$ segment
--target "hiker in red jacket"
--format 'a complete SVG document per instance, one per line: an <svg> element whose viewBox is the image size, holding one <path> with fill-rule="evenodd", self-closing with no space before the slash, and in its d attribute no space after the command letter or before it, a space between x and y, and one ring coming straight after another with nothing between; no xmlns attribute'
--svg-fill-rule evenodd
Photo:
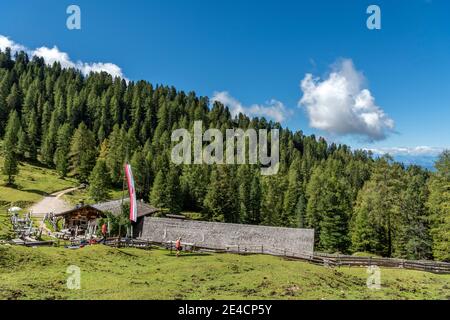
<svg viewBox="0 0 450 320"><path fill-rule="evenodd" d="M175 244L176 252L176 256L179 257L179 255L182 250L181 242L182 238L181 237L177 239Z"/></svg>
<svg viewBox="0 0 450 320"><path fill-rule="evenodd" d="M104 223L102 226L101 231L103 236L103 240L104 244L106 242L107 234L107 225Z"/></svg>

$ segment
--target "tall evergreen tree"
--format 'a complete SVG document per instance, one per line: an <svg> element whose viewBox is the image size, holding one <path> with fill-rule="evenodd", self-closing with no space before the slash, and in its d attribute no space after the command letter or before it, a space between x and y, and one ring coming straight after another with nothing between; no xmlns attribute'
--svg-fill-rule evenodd
<svg viewBox="0 0 450 320"><path fill-rule="evenodd" d="M110 171L111 179L112 183L118 186L122 184L123 180L123 165L127 157L128 152L127 148L126 133L124 128L120 128L118 124L115 124L112 132L108 139L109 143L109 151L107 155L106 161Z"/></svg>
<svg viewBox="0 0 450 320"><path fill-rule="evenodd" d="M8 185L12 185L15 180L15 176L19 173L18 162L17 146L18 134L21 129L19 117L17 111L13 110L10 114L3 143L3 152L4 160L3 167L2 171L3 175L7 176L7 181Z"/></svg>
<svg viewBox="0 0 450 320"><path fill-rule="evenodd" d="M446 149L440 156L435 166L437 171L430 180L429 185L429 191L430 193L427 205L431 213L431 233L433 242L432 249L434 258L438 260L450 262L450 151Z"/></svg>
<svg viewBox="0 0 450 320"><path fill-rule="evenodd" d="M70 162L71 174L77 177L78 180L83 183L87 182L90 174L95 164L97 151L95 139L93 133L88 129L84 123L81 123L75 132L72 138L69 156L70 158Z"/></svg>
<svg viewBox="0 0 450 320"><path fill-rule="evenodd" d="M421 260L428 259L432 257L431 249L432 245L432 241L429 231L429 214L426 206L426 202L428 198L427 182L428 178L428 174L419 167L415 166L410 166L406 173L406 184L401 194L400 211L400 216L396 230L396 234L393 251L393 255L396 257L415 260Z"/></svg>
<svg viewBox="0 0 450 320"><path fill-rule="evenodd" d="M150 199L150 203L154 206L158 208L166 208L167 203L166 192L165 177L166 179L165 174L163 170L160 170L157 174L149 197Z"/></svg>
<svg viewBox="0 0 450 320"><path fill-rule="evenodd" d="M216 165L212 172L210 186L204 201L205 212L205 216L208 220L238 223L239 215L239 209L238 204L237 189L233 181L229 167L225 165Z"/></svg>
<svg viewBox="0 0 450 320"><path fill-rule="evenodd" d="M302 183L300 174L301 166L300 168L301 163L299 158L295 158L290 166L288 176L288 186L287 190L285 194L284 203L283 218L282 218L284 226L298 226L300 216L299 215L298 209L297 205L299 201L302 194Z"/></svg>
<svg viewBox="0 0 450 320"><path fill-rule="evenodd" d="M110 195L109 190L110 185L110 181L109 172L106 163L104 159L99 158L96 163L95 167L89 177L89 194L92 199L97 202L103 201L109 199Z"/></svg>
<svg viewBox="0 0 450 320"><path fill-rule="evenodd" d="M69 155L70 151L71 133L72 131L70 125L66 123L59 128L57 136L58 136L57 141L57 147L54 160L56 167L56 169L61 177L65 178L69 171Z"/></svg>
<svg viewBox="0 0 450 320"><path fill-rule="evenodd" d="M352 226L352 230L353 246L355 250L359 248L364 247L374 253L386 256L391 257L393 253L393 246L400 217L401 190L405 187L402 175L402 168L396 164L390 165L392 159L387 156L376 161L371 178L365 184L358 197L358 201L355 210L354 218L355 222ZM371 244L371 248L367 248L367 243ZM364 217L357 217L361 215Z"/></svg>

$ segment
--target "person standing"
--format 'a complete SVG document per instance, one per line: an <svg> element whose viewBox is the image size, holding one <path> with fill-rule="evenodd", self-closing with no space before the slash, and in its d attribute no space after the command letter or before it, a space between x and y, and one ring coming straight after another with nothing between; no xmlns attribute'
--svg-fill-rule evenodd
<svg viewBox="0 0 450 320"><path fill-rule="evenodd" d="M103 243L105 243L107 238L107 226L105 222L102 226L101 230L103 237Z"/></svg>
<svg viewBox="0 0 450 320"><path fill-rule="evenodd" d="M178 258L181 251L182 251L182 247L181 242L182 238L180 236L176 241L175 245L176 251L176 255Z"/></svg>

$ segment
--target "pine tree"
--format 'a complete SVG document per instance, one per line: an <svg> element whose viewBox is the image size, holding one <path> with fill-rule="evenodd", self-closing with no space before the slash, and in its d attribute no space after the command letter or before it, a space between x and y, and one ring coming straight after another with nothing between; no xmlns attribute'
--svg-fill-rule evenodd
<svg viewBox="0 0 450 320"><path fill-rule="evenodd" d="M250 170L248 165L240 165L237 173L239 184L239 205L240 213L239 213L241 221L250 221L252 216L252 207L251 190L252 178Z"/></svg>
<svg viewBox="0 0 450 320"><path fill-rule="evenodd" d="M365 184L358 196L358 203L355 209L354 219L361 222L353 224L352 237L356 242L352 244L355 250L363 247L367 248L367 243L370 243L370 252L389 257L393 255L393 246L396 240L396 230L398 230L399 220L401 216L401 192L404 188L403 173L402 168L396 164L390 165L391 158L384 157L377 160L371 177ZM364 216L368 216L368 223L365 223L366 218ZM364 215L359 218L358 215Z"/></svg>
<svg viewBox="0 0 450 320"><path fill-rule="evenodd" d="M126 145L126 133L124 129L120 128L118 124L115 124L112 132L108 139L109 143L109 151L106 159L107 163L110 173L112 183L117 186L122 184L123 178L123 165L126 159L128 151Z"/></svg>
<svg viewBox="0 0 450 320"><path fill-rule="evenodd" d="M217 165L213 170L209 189L204 201L205 213L205 217L209 220L213 221L234 222L238 222L239 216L239 210L236 193L237 189L233 182L233 179L229 167L225 165Z"/></svg>
<svg viewBox="0 0 450 320"><path fill-rule="evenodd" d="M180 178L181 190L183 197L184 203L183 207L188 210L197 211L202 211L204 210L203 206L209 183L209 174L207 165L197 165L193 166L182 166L182 173Z"/></svg>
<svg viewBox="0 0 450 320"><path fill-rule="evenodd" d="M297 213L297 205L299 201L300 197L302 193L302 183L300 173L300 161L297 157L292 163L289 169L288 178L288 186L287 191L285 195L284 202L284 207L282 220L284 226L294 226L298 225L298 221L299 217Z"/></svg>
<svg viewBox="0 0 450 320"><path fill-rule="evenodd" d="M7 177L7 181L8 185L12 185L15 181L15 177L19 172L18 164L17 143L19 130L21 130L19 117L17 111L13 110L10 114L6 128L6 131L3 144L3 152L4 160L2 173Z"/></svg>
<svg viewBox="0 0 450 320"><path fill-rule="evenodd" d="M286 188L286 182L283 176L279 175L267 177L262 177L262 184L263 188L261 204L261 222L263 225L274 226L282 226L281 216L284 206L284 195Z"/></svg>
<svg viewBox="0 0 450 320"><path fill-rule="evenodd" d="M146 198L147 195L144 194L145 190L146 183L149 168L148 168L144 154L142 150L138 149L134 153L131 159L130 164L132 168L135 182L135 187L137 195L140 199Z"/></svg>
<svg viewBox="0 0 450 320"><path fill-rule="evenodd" d="M244 221L245 223L257 225L261 223L261 197L262 199L261 190L261 186L260 182L259 175L254 173L253 175L252 182L250 188L250 210L247 216L244 217Z"/></svg>
<svg viewBox="0 0 450 320"><path fill-rule="evenodd" d="M168 173L165 191L166 197L166 206L168 210L172 213L179 213L181 210L182 200L182 196L180 186L179 175L179 171L175 166L171 166Z"/></svg>
<svg viewBox="0 0 450 320"><path fill-rule="evenodd" d="M29 154L29 158L34 161L38 160L37 159L37 153L39 140L38 139L38 116L36 110L33 108L28 120L27 127L27 139L29 143L28 150Z"/></svg>
<svg viewBox="0 0 450 320"><path fill-rule="evenodd" d="M413 260L421 260L428 259L432 257L431 249L432 245L432 241L429 231L429 214L426 206L426 202L428 198L428 191L426 187L428 178L428 174L419 167L415 166L408 167L406 175L406 185L401 194L400 213L394 244L394 251L393 255L396 257Z"/></svg>
<svg viewBox="0 0 450 320"><path fill-rule="evenodd" d="M17 148L16 150L18 155L23 159L25 159L26 156L27 158L29 147L29 143L27 135L24 130L20 127L17 135L18 137Z"/></svg>
<svg viewBox="0 0 450 320"><path fill-rule="evenodd" d="M165 177L165 173L161 169L157 174L149 197L150 199L150 203L154 206L158 208L165 208L167 204L166 193Z"/></svg>
<svg viewBox="0 0 450 320"><path fill-rule="evenodd" d="M324 210L322 213L320 224L320 247L327 252L346 252L349 246L348 231L348 218L350 214L350 207L347 196L344 183L335 177L332 177L324 180L325 184L322 196Z"/></svg>
<svg viewBox="0 0 450 320"><path fill-rule="evenodd" d="M59 128L58 133L57 143L57 147L55 155L55 159L54 161L56 165L56 169L62 178L66 177L69 171L69 157L71 137L71 128L69 124L65 124Z"/></svg>
<svg viewBox="0 0 450 320"><path fill-rule="evenodd" d="M59 128L59 124L57 118L57 114L55 110L51 116L51 120L45 135L43 143L41 150L41 157L43 162L49 166L52 166L54 163L54 156L56 149L57 144L56 144L58 128Z"/></svg>
<svg viewBox="0 0 450 320"><path fill-rule="evenodd" d="M306 215L307 203L305 195L302 192L299 197L296 205L294 214L296 218L297 223L297 227L302 228L306 228Z"/></svg>
<svg viewBox="0 0 450 320"><path fill-rule="evenodd" d="M351 211L351 200L346 187L346 183L342 175L342 164L340 161L330 158L323 164L314 169L309 183L307 189L308 202L306 212L306 219L308 227L314 228L316 233L316 242L320 249L330 252L338 251L343 252L347 251L349 245L348 232L348 223Z"/></svg>
<svg viewBox="0 0 450 320"><path fill-rule="evenodd" d="M110 197L109 191L110 181L109 172L106 163L104 159L99 158L96 163L95 167L89 177L89 195L94 201L98 202L106 200Z"/></svg>
<svg viewBox="0 0 450 320"><path fill-rule="evenodd" d="M432 251L435 259L442 261L450 262L450 151L446 149L440 156L435 165L437 171L431 178L428 186L430 194L427 205L431 213L431 232L433 243Z"/></svg>
<svg viewBox="0 0 450 320"><path fill-rule="evenodd" d="M72 138L69 156L70 158L70 164L71 174L77 177L78 180L83 183L87 182L90 174L92 170L95 165L96 154L97 152L95 139L93 133L88 129L84 123L81 123L75 132Z"/></svg>

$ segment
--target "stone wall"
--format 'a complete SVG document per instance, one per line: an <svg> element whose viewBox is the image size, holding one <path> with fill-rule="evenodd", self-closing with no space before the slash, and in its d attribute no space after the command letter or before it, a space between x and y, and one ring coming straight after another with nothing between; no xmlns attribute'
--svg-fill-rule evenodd
<svg viewBox="0 0 450 320"><path fill-rule="evenodd" d="M308 229L286 228L233 224L171 219L164 218L144 217L139 223L135 234L141 239L162 243L170 241L175 241L178 237L182 237L182 242L187 243L195 243L195 245L212 249L224 249L231 246L240 246L240 250L258 251L259 250L269 251L277 249L286 250L292 253L312 253L314 246L314 229Z"/></svg>

